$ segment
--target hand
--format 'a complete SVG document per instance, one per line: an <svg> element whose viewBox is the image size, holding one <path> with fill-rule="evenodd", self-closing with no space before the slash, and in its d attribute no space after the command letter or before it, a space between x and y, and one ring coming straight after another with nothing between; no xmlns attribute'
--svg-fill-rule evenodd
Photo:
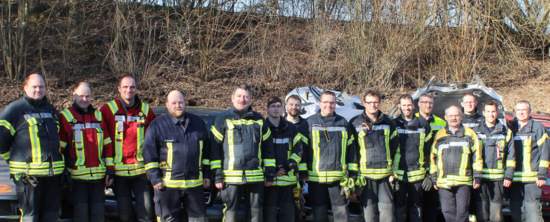
<svg viewBox="0 0 550 222"><path fill-rule="evenodd" d="M435 190L439 190L438 182L437 181L435 185L434 183L434 188Z"/></svg>
<svg viewBox="0 0 550 222"><path fill-rule="evenodd" d="M278 166L279 169L275 175L277 176L281 176L286 174L287 173L285 169L281 167L284 167L281 165Z"/></svg>
<svg viewBox="0 0 550 222"><path fill-rule="evenodd" d="M111 185L113 183L114 179L108 176L106 176L105 179L105 185L106 187Z"/></svg>
<svg viewBox="0 0 550 222"><path fill-rule="evenodd" d="M539 187L541 187L546 184L546 180L541 180L537 178L536 185Z"/></svg>
<svg viewBox="0 0 550 222"><path fill-rule="evenodd" d="M159 183L158 183L153 186L154 189L156 190L160 190L164 189L164 185L161 183L163 182Z"/></svg>
<svg viewBox="0 0 550 222"><path fill-rule="evenodd" d="M505 179L503 183L503 186L509 188L511 185L512 181L511 180Z"/></svg>
<svg viewBox="0 0 550 222"><path fill-rule="evenodd" d="M474 178L473 185L473 189L478 189L480 186L480 184L477 184L475 179Z"/></svg>
<svg viewBox="0 0 550 222"><path fill-rule="evenodd" d="M265 187L271 187L273 183L274 182L272 182L265 180L264 183Z"/></svg>
<svg viewBox="0 0 550 222"><path fill-rule="evenodd" d="M203 179L204 188L209 188L210 187L210 183L211 183L210 179Z"/></svg>
<svg viewBox="0 0 550 222"><path fill-rule="evenodd" d="M308 179L306 178L302 179L301 178L302 185L305 185L308 181Z"/></svg>
<svg viewBox="0 0 550 222"><path fill-rule="evenodd" d="M215 187L220 190L224 189L223 188L223 183L215 183Z"/></svg>

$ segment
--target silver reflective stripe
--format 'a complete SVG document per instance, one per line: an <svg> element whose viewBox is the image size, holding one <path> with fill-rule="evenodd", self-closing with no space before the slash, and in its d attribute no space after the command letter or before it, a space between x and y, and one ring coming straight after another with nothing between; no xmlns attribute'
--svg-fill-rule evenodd
<svg viewBox="0 0 550 222"><path fill-rule="evenodd" d="M444 128L444 126L436 125L434 126L430 125L430 126L432 130L436 129L439 130Z"/></svg>
<svg viewBox="0 0 550 222"><path fill-rule="evenodd" d="M101 127L99 123L86 123L84 124L74 124L73 129L74 130L80 130L88 128L101 128Z"/></svg>
<svg viewBox="0 0 550 222"><path fill-rule="evenodd" d="M485 139L488 137L484 134L478 134L478 138L481 139Z"/></svg>
<svg viewBox="0 0 550 222"><path fill-rule="evenodd" d="M479 123L463 123L464 126L471 128L473 128L479 125Z"/></svg>
<svg viewBox="0 0 550 222"><path fill-rule="evenodd" d="M330 132L337 132L346 131L346 128L344 127L329 127L325 128L321 127L312 127L312 130L315 130L324 131L325 129Z"/></svg>
<svg viewBox="0 0 550 222"><path fill-rule="evenodd" d="M144 120L144 117L134 116L128 116L116 115L115 117L115 121L119 121L134 122L139 122Z"/></svg>
<svg viewBox="0 0 550 222"><path fill-rule="evenodd" d="M274 138L274 144L288 144L289 142L289 138Z"/></svg>
<svg viewBox="0 0 550 222"><path fill-rule="evenodd" d="M529 140L532 138L529 136L514 136L514 140Z"/></svg>
<svg viewBox="0 0 550 222"><path fill-rule="evenodd" d="M500 135L493 135L488 138L490 139L503 139L507 138L503 135L499 134Z"/></svg>
<svg viewBox="0 0 550 222"><path fill-rule="evenodd" d="M451 142L450 141L449 146L467 146L470 144L467 142Z"/></svg>
<svg viewBox="0 0 550 222"><path fill-rule="evenodd" d="M438 148L441 149L445 149L449 148L449 145L447 144L441 144L443 145L439 145Z"/></svg>
<svg viewBox="0 0 550 222"><path fill-rule="evenodd" d="M29 114L25 114L24 117L25 119L36 118L53 118L53 115L50 113L33 113Z"/></svg>
<svg viewBox="0 0 550 222"><path fill-rule="evenodd" d="M426 131L422 128L415 130L411 130L403 129L399 128L398 131L399 134L414 134L423 133Z"/></svg>
<svg viewBox="0 0 550 222"><path fill-rule="evenodd" d="M374 125L372 129L373 130L385 130L390 129L390 126L388 125Z"/></svg>

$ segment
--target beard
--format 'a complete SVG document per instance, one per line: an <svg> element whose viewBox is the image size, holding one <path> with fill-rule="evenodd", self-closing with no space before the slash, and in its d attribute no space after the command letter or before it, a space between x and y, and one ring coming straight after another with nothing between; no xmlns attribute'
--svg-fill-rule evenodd
<svg viewBox="0 0 550 222"><path fill-rule="evenodd" d="M170 110L169 113L176 118L180 119L181 118L185 116L185 110L183 109L178 109L176 110Z"/></svg>
<svg viewBox="0 0 550 222"><path fill-rule="evenodd" d="M289 113L287 114L293 117L295 117L299 115L299 110L290 110L286 113Z"/></svg>

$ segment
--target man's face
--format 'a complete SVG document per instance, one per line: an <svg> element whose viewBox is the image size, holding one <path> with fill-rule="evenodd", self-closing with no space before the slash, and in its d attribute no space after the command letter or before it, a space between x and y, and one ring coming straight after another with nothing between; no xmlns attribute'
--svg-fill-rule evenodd
<svg viewBox="0 0 550 222"><path fill-rule="evenodd" d="M28 79L24 87L25 94L30 98L39 100L44 98L46 91L46 86L44 80L40 75L36 74L31 74Z"/></svg>
<svg viewBox="0 0 550 222"><path fill-rule="evenodd" d="M301 108L301 101L295 99L289 98L285 106L287 114L293 117L297 117L299 115Z"/></svg>
<svg viewBox="0 0 550 222"><path fill-rule="evenodd" d="M515 107L515 112L516 116L519 121L528 121L530 118L531 111L528 104L522 103L517 103Z"/></svg>
<svg viewBox="0 0 550 222"><path fill-rule="evenodd" d="M240 111L244 111L248 110L248 109L252 103L252 99L250 93L244 89L240 88L237 88L233 94L231 98L232 103L235 108Z"/></svg>
<svg viewBox="0 0 550 222"><path fill-rule="evenodd" d="M177 91L174 91L170 92L167 98L166 107L170 114L176 118L182 118L185 114L186 108L184 96L179 92Z"/></svg>
<svg viewBox="0 0 550 222"><path fill-rule="evenodd" d="M401 112L403 115L404 116L410 117L411 116L414 109L414 105L412 101L409 99L400 99L400 108Z"/></svg>
<svg viewBox="0 0 550 222"><path fill-rule="evenodd" d="M449 108L445 116L445 121L446 119L448 126L454 128L458 128L461 124L462 118L462 114L461 114L459 109L458 108L453 106L454 107Z"/></svg>
<svg viewBox="0 0 550 222"><path fill-rule="evenodd" d="M129 77L124 77L120 82L119 87L118 85L118 90L122 99L128 101L133 100L135 96L137 93L137 87L135 82L133 78Z"/></svg>
<svg viewBox="0 0 550 222"><path fill-rule="evenodd" d="M375 115L378 113L379 109L380 102L379 98L375 96L367 95L364 99L363 104L365 107L365 111L366 113L371 115Z"/></svg>
<svg viewBox="0 0 550 222"><path fill-rule="evenodd" d="M498 110L496 106L491 105L487 105L484 107L483 114L487 123L492 123L492 124L496 123L496 121L498 114Z"/></svg>
<svg viewBox="0 0 550 222"><path fill-rule="evenodd" d="M336 107L336 97L328 94L322 94L320 99L320 103L321 115L324 116L329 116L333 115Z"/></svg>
<svg viewBox="0 0 550 222"><path fill-rule="evenodd" d="M271 104L267 107L267 113L269 117L274 118L278 118L282 116L282 104L280 102L276 102Z"/></svg>
<svg viewBox="0 0 550 222"><path fill-rule="evenodd" d="M88 86L84 85L80 85L73 93L74 100L76 105L80 108L84 110L86 110L90 105L93 98L91 89Z"/></svg>
<svg viewBox="0 0 550 222"><path fill-rule="evenodd" d="M471 114L471 113L475 112L475 109L477 105L477 102L474 96L469 95L465 95L462 99L461 105L463 108L465 113Z"/></svg>
<svg viewBox="0 0 550 222"><path fill-rule="evenodd" d="M432 113L433 109L434 102L432 98L424 96L421 96L418 103L420 113L424 115L429 115Z"/></svg>

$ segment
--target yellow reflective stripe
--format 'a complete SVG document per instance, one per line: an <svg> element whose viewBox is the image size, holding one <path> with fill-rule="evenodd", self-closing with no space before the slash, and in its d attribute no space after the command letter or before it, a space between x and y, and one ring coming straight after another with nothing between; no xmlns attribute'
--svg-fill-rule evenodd
<svg viewBox="0 0 550 222"><path fill-rule="evenodd" d="M345 161L347 150L347 145L348 145L347 141L348 135L347 131L343 130L345 131L342 131L341 149L341 157L340 162L342 166L342 170L344 170L347 168L346 159Z"/></svg>
<svg viewBox="0 0 550 222"><path fill-rule="evenodd" d="M506 167L514 167L514 169L516 165L516 161L514 160L507 160L506 163Z"/></svg>
<svg viewBox="0 0 550 222"><path fill-rule="evenodd" d="M307 137L300 133L297 134L301 137L302 142L307 145L309 145L309 141Z"/></svg>
<svg viewBox="0 0 550 222"><path fill-rule="evenodd" d="M14 174L17 173L26 173L32 175L49 175L50 173L50 162L39 162L37 163L35 162L27 164L26 162L14 161L10 161L9 163L10 169L10 173ZM54 174L55 175L61 174L65 168L64 161L56 161L52 163L51 167L53 168Z"/></svg>
<svg viewBox="0 0 550 222"><path fill-rule="evenodd" d="M37 125L38 123L36 118L28 118L27 121L29 125L29 135L31 142L32 158L32 162L33 162L37 163L42 162L42 158L40 146L40 141L38 137L38 129Z"/></svg>
<svg viewBox="0 0 550 222"><path fill-rule="evenodd" d="M77 158L76 165L78 166L83 166L86 158L85 155L85 152L83 144L84 144L83 137L83 132L80 130L76 130L78 131L74 131L75 136L75 140L74 142L75 146L75 150Z"/></svg>
<svg viewBox="0 0 550 222"><path fill-rule="evenodd" d="M201 171L199 174L199 178L197 179L182 180L178 180L170 179L170 177L168 177L168 172L167 175L163 180L163 184L167 187L172 188L191 188L201 186L203 185L203 176Z"/></svg>
<svg viewBox="0 0 550 222"><path fill-rule="evenodd" d="M276 166L276 162L275 159L264 159L264 163L265 167L274 167Z"/></svg>
<svg viewBox="0 0 550 222"><path fill-rule="evenodd" d="M234 143L234 129L235 127L231 120L226 120L226 121L228 128L227 132L228 140L227 138L228 148L229 159L228 162L228 169L226 170L230 170L230 171L234 169L234 163L235 159L234 146L233 141Z"/></svg>
<svg viewBox="0 0 550 222"><path fill-rule="evenodd" d="M199 160L198 158L199 162L198 160L199 164L199 169L201 169L203 164L202 156L203 154L203 150L204 142L203 140L199 140Z"/></svg>
<svg viewBox="0 0 550 222"><path fill-rule="evenodd" d="M297 163L300 163L301 159L296 153L294 153L288 158L293 160Z"/></svg>
<svg viewBox="0 0 550 222"><path fill-rule="evenodd" d="M223 170L224 176L224 181L230 183L239 183L243 182L243 171ZM245 171L244 171L247 182L260 182L264 180L263 174L262 170L247 170Z"/></svg>
<svg viewBox="0 0 550 222"><path fill-rule="evenodd" d="M136 160L139 161L143 161L143 153L142 153L144 136L145 134L144 127L137 127L137 141ZM145 118L138 122L144 123L145 122Z"/></svg>
<svg viewBox="0 0 550 222"><path fill-rule="evenodd" d="M111 143L112 141L110 137L108 137L103 140L103 145L107 145Z"/></svg>
<svg viewBox="0 0 550 222"><path fill-rule="evenodd" d="M166 143L167 149L167 155L166 159L167 163L167 168L171 168L173 164L173 144L172 142L168 142ZM168 172L166 177L168 178Z"/></svg>
<svg viewBox="0 0 550 222"><path fill-rule="evenodd" d="M524 142L523 153L523 170L524 172L528 172L532 171L530 163L531 163L531 139L529 139L522 141Z"/></svg>
<svg viewBox="0 0 550 222"><path fill-rule="evenodd" d="M467 146L462 146L462 154L461 162L459 170L459 175L463 176L466 175L466 171L468 166L468 162L470 153L470 148Z"/></svg>
<svg viewBox="0 0 550 222"><path fill-rule="evenodd" d="M202 162L203 165L208 166L210 165L210 160L208 159L203 159Z"/></svg>
<svg viewBox="0 0 550 222"><path fill-rule="evenodd" d="M301 134L298 133L293 139L292 145L295 146L296 146L296 145L300 140L301 138Z"/></svg>
<svg viewBox="0 0 550 222"><path fill-rule="evenodd" d="M549 161L545 160L540 160L539 167L544 168L548 168L548 167L550 163Z"/></svg>
<svg viewBox="0 0 550 222"><path fill-rule="evenodd" d="M223 141L223 137L224 137L215 127L213 124L210 131L212 132L212 133L218 140Z"/></svg>
<svg viewBox="0 0 550 222"><path fill-rule="evenodd" d="M358 140L360 152L360 156L359 167L361 171L364 170L366 170L366 166L367 158L366 150L364 142L364 136L366 135L363 130L358 133Z"/></svg>
<svg viewBox="0 0 550 222"><path fill-rule="evenodd" d="M10 158L10 156L11 152L10 151L0 154L3 158L5 160L9 160Z"/></svg>
<svg viewBox="0 0 550 222"><path fill-rule="evenodd" d="M393 130L395 131L389 137L390 131L389 127L388 129L384 129L385 146L386 152L386 156L388 164L387 163L386 169L391 172L392 160L389 144L391 138L395 137L396 134L397 136L397 130Z"/></svg>
<svg viewBox="0 0 550 222"><path fill-rule="evenodd" d="M113 158L111 157L107 157L106 159L105 157L105 162L107 166L114 166Z"/></svg>
<svg viewBox="0 0 550 222"><path fill-rule="evenodd" d="M344 171L322 171L320 172L308 171L309 176L309 180L315 182L323 183L339 181L343 178L345 174Z"/></svg>
<svg viewBox="0 0 550 222"><path fill-rule="evenodd" d="M312 166L314 171L319 171L319 167L320 153L319 142L320 140L319 135L319 131L317 130L312 130L312 143L313 155Z"/></svg>
<svg viewBox="0 0 550 222"><path fill-rule="evenodd" d="M392 139L398 135L398 134L397 130L394 130L389 139L391 140Z"/></svg>
<svg viewBox="0 0 550 222"><path fill-rule="evenodd" d="M267 140L270 136L271 134L271 130L268 128L266 132L263 136L263 141Z"/></svg>
<svg viewBox="0 0 550 222"><path fill-rule="evenodd" d="M547 133L544 133L542 137L543 138L540 138L537 142L537 144L538 146L542 146L544 142L548 139L548 137Z"/></svg>
<svg viewBox="0 0 550 222"><path fill-rule="evenodd" d="M68 144L66 142L62 141L60 141L60 147L62 148L66 148Z"/></svg>
<svg viewBox="0 0 550 222"><path fill-rule="evenodd" d="M157 168L159 167L159 163L157 162L151 162L146 164L145 165L145 170L154 169L152 168Z"/></svg>
<svg viewBox="0 0 550 222"><path fill-rule="evenodd" d="M349 163L347 166L348 170L351 171L358 171L358 167L356 163Z"/></svg>
<svg viewBox="0 0 550 222"><path fill-rule="evenodd" d="M114 100L112 101L111 101L108 103L107 104L109 107L113 115L118 111L118 107L115 100Z"/></svg>
<svg viewBox="0 0 550 222"><path fill-rule="evenodd" d="M506 143L510 142L513 137L512 131L509 129L507 131L506 139L505 137Z"/></svg>
<svg viewBox="0 0 550 222"><path fill-rule="evenodd" d="M350 135L348 139L347 146L349 146L353 144L353 142L355 139L354 135L352 135L354 134Z"/></svg>
<svg viewBox="0 0 550 222"><path fill-rule="evenodd" d="M115 163L122 163L123 153L122 147L123 139L123 131L119 130L119 129L123 128L123 122L121 121L116 121L115 124L115 159L114 157Z"/></svg>
<svg viewBox="0 0 550 222"><path fill-rule="evenodd" d="M6 128L10 133L13 136L16 132L12 125L6 120L0 120L0 126L2 126Z"/></svg>
<svg viewBox="0 0 550 222"><path fill-rule="evenodd" d="M537 180L537 176L538 172L526 172L516 171L515 173L514 171L513 182L534 182Z"/></svg>
<svg viewBox="0 0 550 222"><path fill-rule="evenodd" d="M99 166L101 167L88 167L90 168L84 167L80 167L76 169L68 168L68 170L71 174L72 179L92 180L100 179L104 178L106 172L106 168L103 166Z"/></svg>
<svg viewBox="0 0 550 222"><path fill-rule="evenodd" d="M213 160L215 161L211 161L211 168L212 170L216 169L220 169L221 167L221 160Z"/></svg>
<svg viewBox="0 0 550 222"><path fill-rule="evenodd" d="M426 137L425 139L426 133L420 133L419 144L419 158L420 170L425 171L424 166L425 162L424 155L424 147L426 139ZM432 133L428 134L431 135L431 134Z"/></svg>

